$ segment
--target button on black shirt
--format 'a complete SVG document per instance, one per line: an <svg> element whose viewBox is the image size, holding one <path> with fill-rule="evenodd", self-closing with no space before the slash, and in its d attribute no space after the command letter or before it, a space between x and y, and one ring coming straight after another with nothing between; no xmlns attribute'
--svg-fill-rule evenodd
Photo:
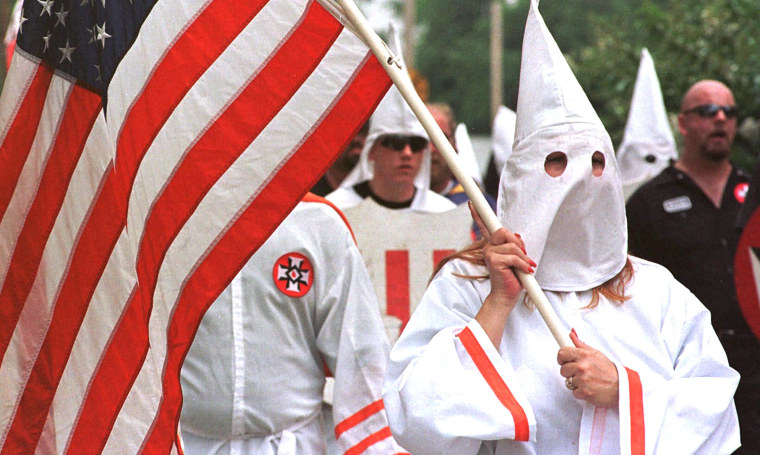
<svg viewBox="0 0 760 455"><path fill-rule="evenodd" d="M734 167L722 195L721 205L718 209L689 176L674 167L670 166L652 180L640 188L629 200L626 207L629 237L629 251L634 255L661 264L671 271L677 280L689 288L711 312L713 325L717 332L724 330L733 330L744 334L749 332L739 309L734 286L733 269L734 257L739 237L735 224L741 205L741 188L745 187L748 177Z"/></svg>

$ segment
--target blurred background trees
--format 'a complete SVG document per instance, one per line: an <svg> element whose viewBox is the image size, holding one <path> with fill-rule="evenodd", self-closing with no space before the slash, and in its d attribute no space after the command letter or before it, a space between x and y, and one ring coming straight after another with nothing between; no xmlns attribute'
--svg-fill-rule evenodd
<svg viewBox="0 0 760 455"><path fill-rule="evenodd" d="M668 111L674 116L679 110L682 94L696 79L711 78L721 80L733 90L740 110L740 133L737 138L734 162L748 170L756 160L760 137L760 0L543 0L539 7L549 28L617 145L622 137L642 47L648 48L654 60ZM459 120L467 124L473 135L489 135L491 126L490 51L492 0L356 0L365 11L377 12L379 3L389 4L399 19L406 3L413 2L416 13L414 70L421 86L428 87L430 100L446 102L453 106ZM514 110L516 105L522 38L529 0L498 0L502 11L502 103ZM0 0L0 36L4 35L13 0ZM6 69L0 64L0 86ZM380 28L381 36L387 31Z"/></svg>
<svg viewBox="0 0 760 455"><path fill-rule="evenodd" d="M750 168L756 158L758 128L756 120L760 115L760 2L753 0L568 0L560 1L544 0L539 7L548 26L617 145L622 137L642 48L647 47L653 57L660 80L667 109L674 115L678 113L682 95L693 82L706 78L722 80L733 90L740 110L741 133L737 139L734 161L742 167ZM490 0L416 0L418 28L415 60L416 70L428 80L431 100L451 103L459 118L477 134L490 134L489 85L489 28ZM529 0L519 0L513 5L503 4L503 103L514 110L516 104L522 38Z"/></svg>
<svg viewBox="0 0 760 455"><path fill-rule="evenodd" d="M753 0L692 0L685 2L678 0L646 0L639 3L634 9L612 21L597 15L590 20L596 35L592 45L583 47L577 55L576 73L617 144L620 140L625 123L641 47L647 47L654 59L668 111L674 114L679 110L683 94L694 81L706 78L717 79L727 84L733 91L740 114L739 118L740 132L737 137L733 162L748 170L756 159L758 142L756 120L760 117L760 2Z"/></svg>

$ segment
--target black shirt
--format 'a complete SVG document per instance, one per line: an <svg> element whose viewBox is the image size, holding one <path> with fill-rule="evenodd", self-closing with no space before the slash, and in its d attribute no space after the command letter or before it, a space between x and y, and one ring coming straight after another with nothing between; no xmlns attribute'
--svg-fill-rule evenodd
<svg viewBox="0 0 760 455"><path fill-rule="evenodd" d="M749 335L749 329L744 320L737 301L733 275L734 258L739 237L735 224L745 194L748 177L741 171L733 168L723 192L721 207L717 208L688 175L671 165L632 195L626 206L630 252L634 255L661 264L671 271L677 280L689 288L711 312L713 325L718 334L727 330Z"/></svg>
<svg viewBox="0 0 760 455"><path fill-rule="evenodd" d="M352 188L363 198L371 197L374 201L380 205L390 209L401 209L411 207L414 197L406 201L396 202L388 201L377 196L371 189L368 180L355 185ZM416 187L415 189L415 195L416 193Z"/></svg>

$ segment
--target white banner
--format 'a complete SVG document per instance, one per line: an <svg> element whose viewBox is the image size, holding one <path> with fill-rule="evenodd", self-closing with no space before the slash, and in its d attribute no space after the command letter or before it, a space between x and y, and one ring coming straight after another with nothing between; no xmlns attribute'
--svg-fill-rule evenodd
<svg viewBox="0 0 760 455"><path fill-rule="evenodd" d="M424 213L393 210L380 206L368 197L357 206L343 210L354 232L358 246L365 261L380 307L389 341L393 344L421 299L436 264L443 258L472 242L471 232L472 220L467 206L463 204L449 211L438 213Z"/></svg>

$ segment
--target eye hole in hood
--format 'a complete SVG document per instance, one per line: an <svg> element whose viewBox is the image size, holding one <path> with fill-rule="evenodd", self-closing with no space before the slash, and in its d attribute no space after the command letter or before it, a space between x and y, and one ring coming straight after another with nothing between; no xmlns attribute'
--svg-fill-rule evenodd
<svg viewBox="0 0 760 455"><path fill-rule="evenodd" d="M592 156L591 160L592 168L592 174L596 177L600 177L604 171L605 165L605 159L604 154L599 151L595 151Z"/></svg>
<svg viewBox="0 0 760 455"><path fill-rule="evenodd" d="M563 174L567 166L567 156L564 152L556 151L551 153L547 156L545 160L544 167L546 173L552 177L558 177Z"/></svg>

